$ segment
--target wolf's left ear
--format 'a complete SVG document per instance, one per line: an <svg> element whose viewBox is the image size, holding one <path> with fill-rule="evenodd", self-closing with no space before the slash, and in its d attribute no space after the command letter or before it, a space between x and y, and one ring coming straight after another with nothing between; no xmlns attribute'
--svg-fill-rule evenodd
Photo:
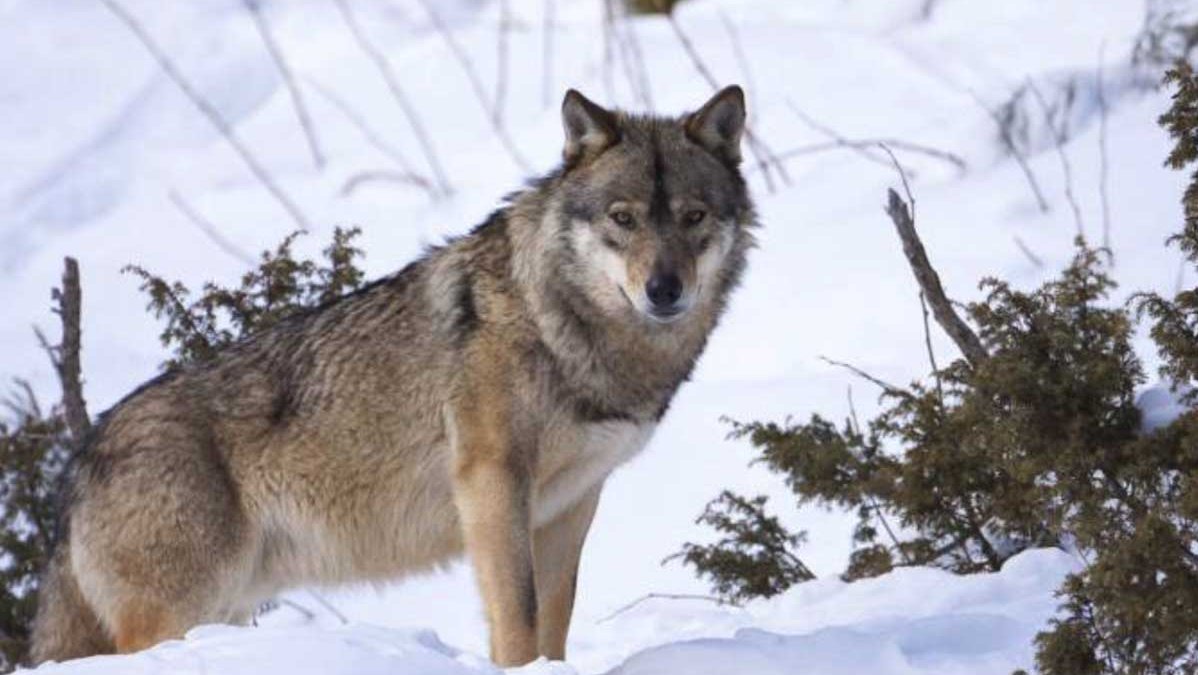
<svg viewBox="0 0 1198 675"><path fill-rule="evenodd" d="M595 156L619 140L619 126L615 114L592 102L576 90L570 89L565 95L562 105L562 118L565 135L565 143L563 153L566 164L572 164L581 158L588 155Z"/></svg>
<svg viewBox="0 0 1198 675"><path fill-rule="evenodd" d="M741 160L740 143L745 127L746 113L745 97L742 88L736 85L731 85L721 90L697 111L684 117L685 132L695 141L723 159L734 164Z"/></svg>

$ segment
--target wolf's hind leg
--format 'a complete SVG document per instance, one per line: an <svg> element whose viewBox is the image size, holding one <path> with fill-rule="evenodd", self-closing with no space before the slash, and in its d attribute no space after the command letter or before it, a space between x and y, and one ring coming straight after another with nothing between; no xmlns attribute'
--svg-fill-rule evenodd
<svg viewBox="0 0 1198 675"><path fill-rule="evenodd" d="M70 517L70 531L73 571L85 596L101 617L119 652L137 651L169 638L181 637L189 628L202 623L228 621L253 571L252 534L227 468L212 447L192 442L186 433L168 427L155 436L156 446L108 457L103 471L89 472ZM167 447L158 444L164 440L174 441Z"/></svg>

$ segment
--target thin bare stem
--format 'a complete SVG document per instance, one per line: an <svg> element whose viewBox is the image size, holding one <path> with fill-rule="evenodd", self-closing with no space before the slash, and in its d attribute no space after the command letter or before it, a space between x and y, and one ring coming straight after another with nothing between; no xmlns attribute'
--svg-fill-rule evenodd
<svg viewBox="0 0 1198 675"><path fill-rule="evenodd" d="M936 385L938 398L941 408L943 408L945 399L944 398L942 379L932 342L930 330L929 312L926 297L921 289L919 295L926 351L933 377Z"/></svg>
<svg viewBox="0 0 1198 675"><path fill-rule="evenodd" d="M1099 189L1102 212L1103 248L1111 251L1111 224L1108 185L1109 176L1108 145L1108 120L1109 112L1105 89L1105 50L1106 44L1104 40L1099 50L1096 78L1096 91L1099 107L1099 150L1100 156Z"/></svg>
<svg viewBox="0 0 1198 675"><path fill-rule="evenodd" d="M772 193L776 189L770 170L775 170L784 184L790 185L789 176L777 158L754 132L751 127L746 124L744 132L746 142L756 160L758 168L766 182L767 189ZM691 40L681 27L672 13L667 13L666 18L680 44L688 56L695 69L714 91L720 89L720 84L709 69Z"/></svg>
<svg viewBox="0 0 1198 675"><path fill-rule="evenodd" d="M259 162L212 103L200 94L153 39L139 21L115 0L100 0L116 17L122 21L139 40L165 73L205 117L238 154L254 176L288 213L301 229L308 230L312 229L308 220L296 205L278 186L268 172Z"/></svg>
<svg viewBox="0 0 1198 675"><path fill-rule="evenodd" d="M346 616L319 593L317 591L309 589L308 592L318 603L338 619L343 626L349 623L349 622Z"/></svg>
<svg viewBox="0 0 1198 675"><path fill-rule="evenodd" d="M496 75L495 88L492 106L492 113L495 125L504 126L504 114L508 84L508 76L510 48L509 43L512 19L508 0L499 0L499 20L497 32L496 65Z"/></svg>
<svg viewBox="0 0 1198 675"><path fill-rule="evenodd" d="M181 213L219 248L228 255L249 266L255 266L257 262L254 257L223 236L212 222L206 219L179 194L172 190L168 195L170 200Z"/></svg>
<svg viewBox="0 0 1198 675"><path fill-rule="evenodd" d="M788 107L797 118L810 128L834 141L835 147L841 147L855 152L869 161L889 167L893 164L891 159L873 151L871 147L877 143L867 144L851 141L830 127L819 122L799 108L793 101L787 100ZM908 167L904 167L905 171L913 175L915 173ZM785 157L785 153L783 153L779 158Z"/></svg>
<svg viewBox="0 0 1198 675"><path fill-rule="evenodd" d="M499 116L491 108L491 103L471 58L457 41L429 0L418 0L430 19L435 29L441 37L466 75L476 99L487 117L496 135L517 167L526 173L531 173L531 166L519 151Z"/></svg>
<svg viewBox="0 0 1198 675"><path fill-rule="evenodd" d="M962 320L945 294L938 275L927 258L927 254L915 228L913 212L898 194L892 189L888 191L889 199L886 209L902 242L904 251L915 277L927 300L938 323L954 342L969 362L976 367L988 357L987 351L974 331Z"/></svg>
<svg viewBox="0 0 1198 675"><path fill-rule="evenodd" d="M1030 248L1017 234L1013 239L1017 247L1033 265L1038 268L1043 268L1044 264L1043 259L1034 252Z"/></svg>
<svg viewBox="0 0 1198 675"><path fill-rule="evenodd" d="M851 372L855 375L876 385L888 394L895 395L903 395L907 393L905 389L898 387L878 378L859 368L848 363L831 359L824 356L819 356L818 358L828 364L845 369Z"/></svg>
<svg viewBox="0 0 1198 675"><path fill-rule="evenodd" d="M712 602L718 605L742 608L742 605L732 601L712 596L692 594L648 593L633 601L622 606L610 614L597 620L596 624L605 623L647 601L655 599L674 600L699 600Z"/></svg>
<svg viewBox="0 0 1198 675"><path fill-rule="evenodd" d="M337 109L359 132L368 143L377 150L392 160L406 172L414 176L418 174L411 162L400 149L384 140L381 134L372 128L362 115L346 101L331 90L310 78L305 78L305 82L311 87L323 98ZM428 185L428 178L421 178ZM435 194L435 189L430 184L430 188Z"/></svg>
<svg viewBox="0 0 1198 675"><path fill-rule="evenodd" d="M783 161L804 155L817 154L838 150L855 150L872 146L886 145L900 151L928 156L951 164L963 171L967 165L963 159L951 152L921 146L897 139L887 138L868 138L859 140L848 139L817 143L797 147L772 155L776 160ZM759 169L755 167L748 172L752 173ZM893 164L886 160L888 166Z"/></svg>
<svg viewBox="0 0 1198 675"><path fill-rule="evenodd" d="M374 182L381 182L398 183L415 186L427 190L432 188L424 178L405 172L399 171L388 171L376 170L357 173L348 178L342 187L340 192L342 196L351 196L360 186Z"/></svg>
<svg viewBox="0 0 1198 675"><path fill-rule="evenodd" d="M1048 127L1053 137L1055 149L1061 164L1064 182L1064 190L1066 198L1072 210L1076 225L1078 236L1084 237L1085 229L1081 211L1073 190L1072 167L1064 147L1066 139L1064 129L1058 130L1055 125L1052 112L1047 101L1032 79L1028 78L1027 85L1040 109L1045 123Z"/></svg>
<svg viewBox="0 0 1198 675"><path fill-rule="evenodd" d="M440 195L448 195L452 193L452 188L441 165L431 140L416 109L411 103L403 89L395 72L387 58L367 38L346 0L333 0L339 9L346 24L358 45L375 65L396 102L402 111L420 146L427 162Z"/></svg>
<svg viewBox="0 0 1198 675"><path fill-rule="evenodd" d="M1050 209L1037 180L1028 163L1011 136L1009 129L998 114L992 109L973 90L968 90L969 95L987 114L994 122L999 130L1000 137L1007 149L1019 166L1033 194L1042 213L1047 213Z"/></svg>
<svg viewBox="0 0 1198 675"><path fill-rule="evenodd" d="M323 169L326 161L318 140L315 130L300 89L297 85L292 71L270 29L269 24L261 10L260 0L242 0L243 4L253 19L257 30L278 70L289 93L299 123L304 134L317 169Z"/></svg>
<svg viewBox="0 0 1198 675"><path fill-rule="evenodd" d="M869 506L875 517L883 527L891 540L895 549L903 558L907 566L914 563L907 552L901 545L885 514L874 495L868 493L866 496ZM847 395L850 417L855 431L858 436L863 436L853 397L851 383L847 388Z"/></svg>
<svg viewBox="0 0 1198 675"><path fill-rule="evenodd" d="M751 98L757 91L751 67L743 47L739 31L727 14L721 9L717 13L732 45L734 57L744 78L744 82ZM755 121L756 113L756 108L750 100L749 111L749 123L751 124Z"/></svg>
<svg viewBox="0 0 1198 675"><path fill-rule="evenodd" d="M542 31L542 105L547 108L553 103L555 84L554 72L555 50L556 8L555 0L544 0ZM605 65L610 55L607 39L607 27L605 21Z"/></svg>

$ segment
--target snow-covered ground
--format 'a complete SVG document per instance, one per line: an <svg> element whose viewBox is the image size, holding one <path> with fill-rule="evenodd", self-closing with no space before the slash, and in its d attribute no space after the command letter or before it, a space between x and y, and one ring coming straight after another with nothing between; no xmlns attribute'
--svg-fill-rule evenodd
<svg viewBox="0 0 1198 675"><path fill-rule="evenodd" d="M1053 611L1052 591L1074 562L1059 552L1025 552L995 576L955 577L929 570L908 570L847 587L834 579L849 555L851 516L796 507L779 480L747 465L753 454L744 442L726 440L721 415L741 419L847 413L847 386L866 415L876 392L817 358L821 355L854 363L888 380L907 381L927 369L917 289L881 206L893 169L843 149L788 159L789 183L770 191L759 172L750 176L764 226L744 285L690 384L684 387L648 451L610 480L584 555L569 664L533 664L529 673L726 673L1006 673L1030 665L1031 637ZM898 139L956 152L968 169L895 148L912 172L919 229L951 295L972 300L979 277L995 273L1027 287L1053 274L1069 258L1077 224L1066 200L1061 159L1042 133L1029 162L1052 208L1042 214L1017 164L1002 157L994 123L978 101L994 108L1031 77L1049 97L1060 82L1077 86L1066 151L1085 232L1101 242L1099 58L1107 117L1110 240L1122 289L1174 289L1180 258L1162 240L1179 226L1182 176L1161 167L1169 143L1154 121L1168 100L1164 94L1132 88L1127 56L1144 11L1139 0L941 0L929 21L917 20L923 0L688 0L675 15L717 79L747 85L754 129L777 153L825 141L794 109L848 137ZM197 287L205 279L233 280L245 266L179 212L168 195L176 192L242 250L270 247L297 226L100 0L0 0L0 375L30 378L46 401L56 397L53 374L28 328L32 322L52 329L48 288L59 280L62 255L79 257L84 285L84 367L91 410L100 411L154 372L164 356L135 279L119 272L130 261ZM397 269L428 244L469 229L525 178L495 136L463 72L416 0L351 0L365 33L386 55L417 108L454 188L453 198L434 202L418 188L376 182L342 194L350 176L397 169L322 91L352 105L376 134L425 172L421 149L380 75L355 43L331 0L266 1L266 16L300 80L329 163L316 171L287 94L240 0L125 0L125 5L228 121L313 224L299 248L314 254L337 224L360 224L372 276ZM312 623L287 606L265 616L258 628L206 627L138 656L101 658L44 669L54 673L211 672L368 673L487 673L484 624L469 569L463 564L387 587L321 591L351 622L345 627L304 590L290 598L319 615ZM557 104L569 85L609 104L638 107L620 61L606 68L600 0L512 0L503 118L517 148L539 172L551 168L561 149ZM700 601L654 600L603 620L646 593L705 593L687 569L660 560L705 533L692 523L704 503L723 488L767 495L786 524L810 532L802 557L823 579L740 611ZM711 94L663 18L633 21L656 110L679 113ZM485 92L494 92L501 6L493 0L430 0L473 62ZM937 352L952 355L951 343L935 334ZM1020 250L1017 239L1044 262L1040 267ZM551 3L554 15L546 41L544 14ZM745 58L740 59L727 26L733 26Z"/></svg>

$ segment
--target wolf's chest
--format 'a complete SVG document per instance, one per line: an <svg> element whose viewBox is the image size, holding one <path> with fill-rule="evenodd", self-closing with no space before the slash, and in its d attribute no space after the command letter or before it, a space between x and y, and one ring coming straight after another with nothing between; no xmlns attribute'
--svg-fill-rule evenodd
<svg viewBox="0 0 1198 675"><path fill-rule="evenodd" d="M541 451L533 503L534 526L548 522L577 502L593 487L604 480L614 469L634 456L646 446L656 428L656 423L643 423L619 421L608 421L560 428L547 435Z"/></svg>

